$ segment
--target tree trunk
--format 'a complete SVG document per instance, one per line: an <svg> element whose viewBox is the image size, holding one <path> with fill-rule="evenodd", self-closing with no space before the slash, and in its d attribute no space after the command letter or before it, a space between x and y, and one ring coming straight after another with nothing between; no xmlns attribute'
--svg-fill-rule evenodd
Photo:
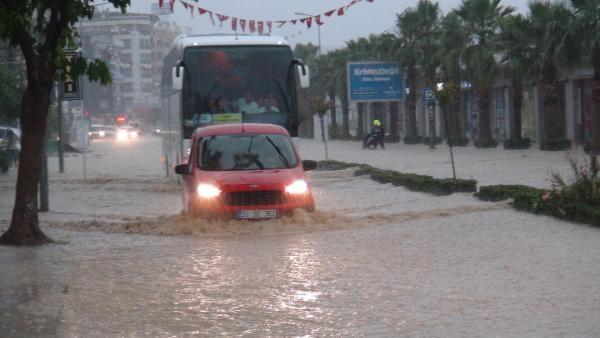
<svg viewBox="0 0 600 338"><path fill-rule="evenodd" d="M390 102L390 135L393 142L398 142L399 140L398 126L399 116L399 102L397 101L392 101L394 102Z"/></svg>
<svg viewBox="0 0 600 338"><path fill-rule="evenodd" d="M414 69L408 69L407 76L407 84L409 91L406 97L405 124L405 132L407 138L414 138L418 135L417 131L416 114L416 77Z"/></svg>
<svg viewBox="0 0 600 338"><path fill-rule="evenodd" d="M512 127L513 129L511 133L513 139L520 140L522 136L522 104L523 96L522 81L519 79L514 79L512 82L512 87L513 93L512 97L513 113L513 119Z"/></svg>
<svg viewBox="0 0 600 338"><path fill-rule="evenodd" d="M490 93L488 88L480 89L479 96L479 118L478 133L477 144L481 146L488 146L492 143L492 138L490 120L491 113L490 111L491 107L490 100Z"/></svg>
<svg viewBox="0 0 600 338"><path fill-rule="evenodd" d="M364 137L364 111L365 103L361 102L357 102L358 118L357 135L357 139L362 140Z"/></svg>
<svg viewBox="0 0 600 338"><path fill-rule="evenodd" d="M21 149L17 180L15 204L13 210L12 218L9 228L0 238L0 243L14 245L37 245L52 241L40 230L37 211L38 199L38 189L42 163L43 149L51 91L53 83L54 66L37 57L34 60L27 60L28 83L22 101L22 113L20 119L22 128Z"/></svg>
<svg viewBox="0 0 600 338"><path fill-rule="evenodd" d="M349 106L347 90L347 84L345 80L344 82L344 86L342 94L342 112L343 116L342 127L342 132L343 136L346 140L350 138L349 125Z"/></svg>
<svg viewBox="0 0 600 338"><path fill-rule="evenodd" d="M542 107L544 118L544 131L545 139L548 140L563 138L565 137L565 119L562 104L562 86L558 79L558 72L555 66L551 64L544 66L542 85L543 95Z"/></svg>
<svg viewBox="0 0 600 338"><path fill-rule="evenodd" d="M599 154L600 156L600 56L596 56L592 61L594 70L594 75L592 87L593 106L592 117L592 138L590 146L591 146L591 154L594 161Z"/></svg>
<svg viewBox="0 0 600 338"><path fill-rule="evenodd" d="M331 88L328 90L329 102L329 108L331 115L331 131L330 135L335 139L338 135L337 131L338 129L337 123L336 104L336 93L335 88Z"/></svg>

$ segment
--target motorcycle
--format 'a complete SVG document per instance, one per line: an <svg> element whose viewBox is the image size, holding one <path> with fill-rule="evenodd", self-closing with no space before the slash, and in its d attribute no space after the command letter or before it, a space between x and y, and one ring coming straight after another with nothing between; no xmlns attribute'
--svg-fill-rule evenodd
<svg viewBox="0 0 600 338"><path fill-rule="evenodd" d="M376 134L370 134L369 133L363 142L363 149L376 149L379 143L379 142L378 138Z"/></svg>

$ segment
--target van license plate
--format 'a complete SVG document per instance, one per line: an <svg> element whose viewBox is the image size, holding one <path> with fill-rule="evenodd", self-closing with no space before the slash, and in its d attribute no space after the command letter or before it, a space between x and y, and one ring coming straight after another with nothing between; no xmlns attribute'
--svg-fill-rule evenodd
<svg viewBox="0 0 600 338"><path fill-rule="evenodd" d="M242 210L237 212L237 218L242 219L254 219L269 218L273 218L277 217L277 211L274 209L270 209L268 210Z"/></svg>

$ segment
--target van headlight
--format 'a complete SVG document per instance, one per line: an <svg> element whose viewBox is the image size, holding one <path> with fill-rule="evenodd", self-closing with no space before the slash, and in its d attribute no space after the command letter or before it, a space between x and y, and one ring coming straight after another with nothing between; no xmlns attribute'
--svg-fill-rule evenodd
<svg viewBox="0 0 600 338"><path fill-rule="evenodd" d="M308 192L308 186L305 180L297 180L292 183L288 185L285 187L285 191L290 194L298 195L300 194L304 194Z"/></svg>
<svg viewBox="0 0 600 338"><path fill-rule="evenodd" d="M202 183L197 186L197 191L198 195L202 198L214 198L219 196L221 192L221 191L217 186L210 184L206 183Z"/></svg>

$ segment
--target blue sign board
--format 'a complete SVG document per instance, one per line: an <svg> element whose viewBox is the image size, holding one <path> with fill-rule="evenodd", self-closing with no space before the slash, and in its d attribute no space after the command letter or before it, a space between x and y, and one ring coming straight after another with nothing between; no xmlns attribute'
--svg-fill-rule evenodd
<svg viewBox="0 0 600 338"><path fill-rule="evenodd" d="M433 102L435 101L435 97L434 92L431 88L425 88L424 91L424 98L427 103Z"/></svg>
<svg viewBox="0 0 600 338"><path fill-rule="evenodd" d="M399 64L392 62L352 62L348 64L348 84L349 98L351 101L364 102L378 102L397 101L402 100L404 96L403 75Z"/></svg>

